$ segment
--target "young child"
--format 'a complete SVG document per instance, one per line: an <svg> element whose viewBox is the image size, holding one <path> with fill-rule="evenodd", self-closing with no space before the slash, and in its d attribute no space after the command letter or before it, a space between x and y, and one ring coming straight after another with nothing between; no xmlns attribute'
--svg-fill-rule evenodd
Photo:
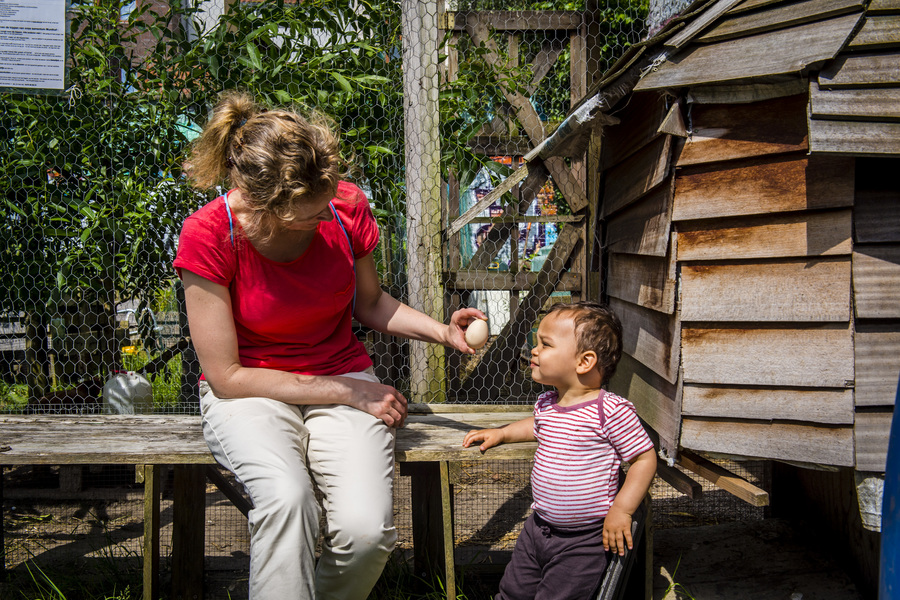
<svg viewBox="0 0 900 600"><path fill-rule="evenodd" d="M614 372L622 351L622 327L616 315L605 306L591 302L555 305L540 323L530 365L534 381L556 388L539 396L534 408L534 416L496 429L470 431L462 441L465 448L480 440L480 451L504 443L538 440L532 473L533 512L526 522L504 574L495 600L546 600L585 599L598 588L607 564L606 551L624 554L626 548L632 549L631 517L647 493L656 471L656 458L652 442L644 431L630 402L602 389ZM622 487L618 491L618 472L623 459L631 464Z"/></svg>

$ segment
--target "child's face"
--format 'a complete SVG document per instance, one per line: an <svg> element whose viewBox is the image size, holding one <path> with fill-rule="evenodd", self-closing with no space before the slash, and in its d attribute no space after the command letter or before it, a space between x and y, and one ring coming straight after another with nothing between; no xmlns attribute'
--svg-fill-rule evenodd
<svg viewBox="0 0 900 600"><path fill-rule="evenodd" d="M533 379L538 383L555 386L568 385L576 376L576 368L579 357L575 335L575 325L572 316L563 312L550 314L541 321L537 333L537 344L532 350L531 366Z"/></svg>

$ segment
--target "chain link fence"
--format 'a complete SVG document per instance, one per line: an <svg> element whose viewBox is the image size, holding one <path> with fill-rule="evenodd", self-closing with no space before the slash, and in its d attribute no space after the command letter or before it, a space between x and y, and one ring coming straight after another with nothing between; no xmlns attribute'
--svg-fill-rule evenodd
<svg viewBox="0 0 900 600"><path fill-rule="evenodd" d="M344 152L354 166L349 177L366 192L382 233L374 255L385 291L443 322L458 307L475 306L489 315L489 342L471 358L431 345L394 339L357 326L381 379L417 402L530 404L542 389L531 381L525 368L539 316L551 303L602 297L598 274L599 249L593 208L581 200L592 178L583 159L558 160L545 178L528 178L504 192L503 183L523 166L523 156L557 125L623 51L646 36L648 5L644 0L575 1L211 0L193 4L101 0L70 4L66 88L61 94L0 89L0 283L0 410L6 412L103 413L102 389L116 372L135 372L150 384L153 412L197 413L199 365L189 343L182 292L171 265L183 219L223 190L201 192L188 187L182 161L221 91L244 88L269 105L324 112L339 125ZM18 571L32 557L44 565L88 560L121 573L137 566L140 511L133 471L99 465L84 469L78 489L66 489L68 467L7 469L4 506L5 566ZM456 489L457 544L484 550L510 550L529 506L528 464L488 463L461 466ZM208 495L207 568L244 566L249 550L244 518L211 488ZM401 548L411 547L407 484L397 480ZM234 580L222 588L236 594Z"/></svg>

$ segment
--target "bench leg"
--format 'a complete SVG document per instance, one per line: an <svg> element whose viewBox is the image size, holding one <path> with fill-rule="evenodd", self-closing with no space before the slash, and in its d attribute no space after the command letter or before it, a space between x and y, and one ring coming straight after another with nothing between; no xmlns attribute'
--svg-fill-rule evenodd
<svg viewBox="0 0 900 600"><path fill-rule="evenodd" d="M205 553L205 513L206 469L204 465L176 465L174 469L174 488L172 562L172 598L179 600L202 600Z"/></svg>
<svg viewBox="0 0 900 600"><path fill-rule="evenodd" d="M156 600L159 596L159 553L160 487L160 465L143 465L144 501L144 529L143 552L143 600Z"/></svg>
<svg viewBox="0 0 900 600"><path fill-rule="evenodd" d="M403 472L411 476L414 565L415 572L420 575L438 574L442 579L448 600L456 599L452 491L450 482L449 463L445 461L431 462L402 463Z"/></svg>

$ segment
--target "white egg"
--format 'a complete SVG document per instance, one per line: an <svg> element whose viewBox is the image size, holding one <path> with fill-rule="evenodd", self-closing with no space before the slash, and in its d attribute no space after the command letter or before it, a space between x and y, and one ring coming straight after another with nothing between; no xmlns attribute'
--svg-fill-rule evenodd
<svg viewBox="0 0 900 600"><path fill-rule="evenodd" d="M489 332L487 320L477 319L468 325L465 334L466 343L473 349L479 349L484 346L488 338Z"/></svg>

